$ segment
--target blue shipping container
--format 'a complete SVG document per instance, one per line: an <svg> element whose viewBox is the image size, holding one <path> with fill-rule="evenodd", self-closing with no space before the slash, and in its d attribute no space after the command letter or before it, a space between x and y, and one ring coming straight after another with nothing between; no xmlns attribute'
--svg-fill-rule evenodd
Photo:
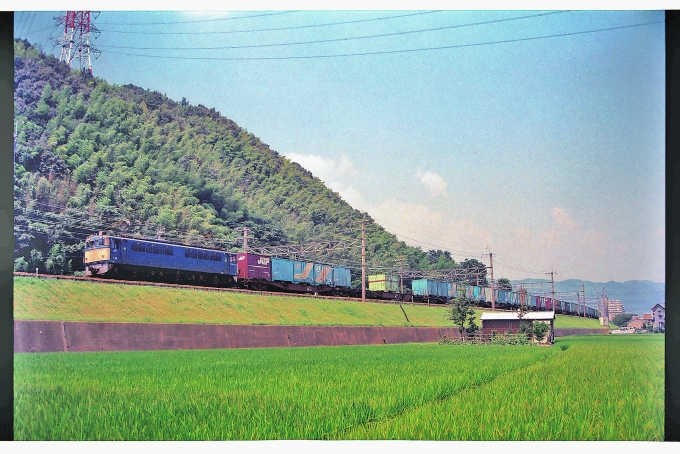
<svg viewBox="0 0 680 454"><path fill-rule="evenodd" d="M322 285L333 286L333 279L332 266L328 265L318 264L314 264L314 281L316 285Z"/></svg>
<svg viewBox="0 0 680 454"><path fill-rule="evenodd" d="M289 282L293 282L294 272L294 262L290 260L277 258L272 258L272 280L275 281Z"/></svg>
<svg viewBox="0 0 680 454"><path fill-rule="evenodd" d="M433 281L425 279L412 280L412 290L414 295L423 296L437 296L437 283Z"/></svg>
<svg viewBox="0 0 680 454"><path fill-rule="evenodd" d="M293 283L300 283L315 284L315 275L314 270L315 264L312 262L294 261L294 270Z"/></svg>
<svg viewBox="0 0 680 454"><path fill-rule="evenodd" d="M342 287L349 288L351 285L351 274L349 268L339 267L333 267L333 285L337 287Z"/></svg>

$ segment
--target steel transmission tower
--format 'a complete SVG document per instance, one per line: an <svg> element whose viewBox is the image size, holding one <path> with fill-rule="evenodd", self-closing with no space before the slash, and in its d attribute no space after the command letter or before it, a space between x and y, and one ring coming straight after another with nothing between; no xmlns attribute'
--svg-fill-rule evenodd
<svg viewBox="0 0 680 454"><path fill-rule="evenodd" d="M95 20L99 14L98 12L83 11L67 11L64 16L54 17L56 25L64 25L64 32L62 37L52 39L55 45L61 45L62 47L59 59L70 66L85 70L92 74L91 56L94 54L96 60L101 52L91 44L90 40L91 34L95 39L99 36L100 32L92 23L92 16ZM75 67L73 62L77 62Z"/></svg>

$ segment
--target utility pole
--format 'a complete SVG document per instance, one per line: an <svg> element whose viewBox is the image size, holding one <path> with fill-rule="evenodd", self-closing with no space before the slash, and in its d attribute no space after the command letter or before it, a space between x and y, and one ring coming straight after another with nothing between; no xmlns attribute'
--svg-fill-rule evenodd
<svg viewBox="0 0 680 454"><path fill-rule="evenodd" d="M15 160L16 146L18 134L18 120L15 120L14 124L13 145L13 179L17 179L15 174L16 170Z"/></svg>
<svg viewBox="0 0 680 454"><path fill-rule="evenodd" d="M402 296L404 292L403 287L403 268L405 257L399 257L397 260L397 264L399 265L400 273L400 292Z"/></svg>
<svg viewBox="0 0 680 454"><path fill-rule="evenodd" d="M582 283L583 301L583 317L586 317L586 305L585 290L585 286L583 282Z"/></svg>
<svg viewBox="0 0 680 454"><path fill-rule="evenodd" d="M554 280L554 271L553 271L544 274L550 274L551 278L552 298L552 306L553 312L555 309L555 299Z"/></svg>
<svg viewBox="0 0 680 454"><path fill-rule="evenodd" d="M362 270L362 302L365 302L366 296L366 253L365 230L365 212L362 216L362 242L361 246Z"/></svg>
<svg viewBox="0 0 680 454"><path fill-rule="evenodd" d="M493 265L492 254L490 250L489 254L490 260L491 280L491 296L492 310L495 310L495 286L493 274Z"/></svg>
<svg viewBox="0 0 680 454"><path fill-rule="evenodd" d="M249 228L245 227L243 229L243 253L247 253L247 241L249 238L252 239L254 238L247 235L248 229Z"/></svg>

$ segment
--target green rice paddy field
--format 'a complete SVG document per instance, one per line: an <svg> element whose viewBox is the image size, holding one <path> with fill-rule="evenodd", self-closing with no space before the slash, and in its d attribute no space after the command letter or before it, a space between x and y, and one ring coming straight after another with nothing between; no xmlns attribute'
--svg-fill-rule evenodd
<svg viewBox="0 0 680 454"><path fill-rule="evenodd" d="M664 435L664 337L660 335L596 335L561 338L553 347L449 345L425 344L229 350L14 354L15 438L19 440L237 440L290 439L413 439L436 440L662 440Z"/></svg>

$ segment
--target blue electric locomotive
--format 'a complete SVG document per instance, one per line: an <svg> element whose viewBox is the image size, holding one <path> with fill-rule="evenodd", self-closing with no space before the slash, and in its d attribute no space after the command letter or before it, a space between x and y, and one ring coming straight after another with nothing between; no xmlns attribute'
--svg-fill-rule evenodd
<svg viewBox="0 0 680 454"><path fill-rule="evenodd" d="M184 245L158 240L136 239L100 234L87 237L85 245L84 263L87 276L94 276L128 278L143 278L149 276L171 281L195 280L218 284L227 284L235 282L237 255L218 250Z"/></svg>

